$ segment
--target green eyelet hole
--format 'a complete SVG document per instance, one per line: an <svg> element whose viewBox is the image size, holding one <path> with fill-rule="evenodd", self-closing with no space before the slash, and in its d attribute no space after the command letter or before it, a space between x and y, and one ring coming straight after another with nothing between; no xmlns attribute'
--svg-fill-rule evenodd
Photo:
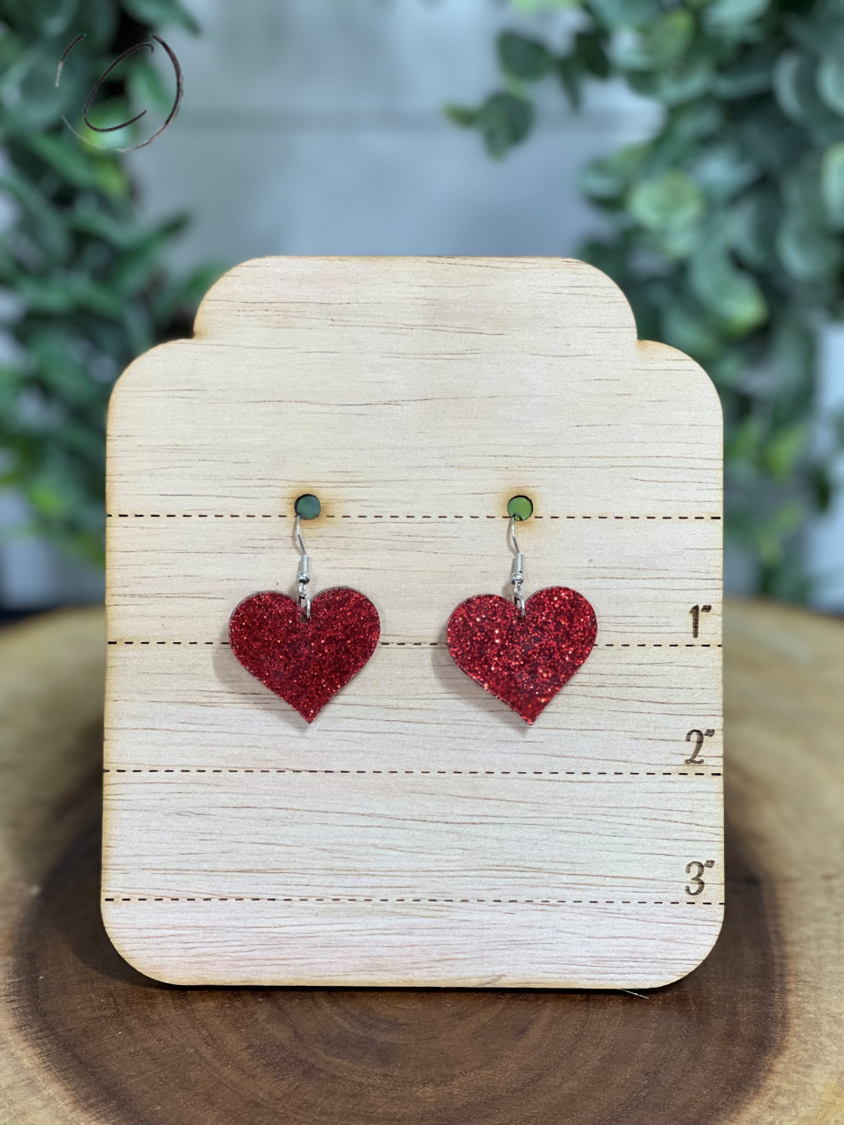
<svg viewBox="0 0 844 1125"><path fill-rule="evenodd" d="M509 516L514 517L518 521L523 521L528 519L533 513L534 508L532 500L528 497L523 495L518 495L511 498L508 503L507 510Z"/></svg>
<svg viewBox="0 0 844 1125"><path fill-rule="evenodd" d="M310 494L304 494L297 498L294 506L295 514L304 520L310 520L318 517L321 510L321 503L317 496Z"/></svg>

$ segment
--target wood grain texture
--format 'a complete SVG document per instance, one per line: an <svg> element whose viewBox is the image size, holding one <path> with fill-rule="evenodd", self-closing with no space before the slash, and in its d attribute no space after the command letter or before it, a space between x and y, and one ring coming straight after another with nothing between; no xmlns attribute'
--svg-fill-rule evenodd
<svg viewBox="0 0 844 1125"><path fill-rule="evenodd" d="M100 706L102 695L102 614L92 610L54 615L0 632L0 1117L4 1125L226 1125L275 1125L280 1115L296 1125L378 1125L386 1123L581 1125L835 1125L844 1118L840 1044L844 1035L844 913L840 893L844 848L843 625L779 605L732 603L726 612L727 836L727 909L724 933L704 965L680 982L640 997L611 992L387 989L173 989L137 974L116 954L103 929L99 909Z"/></svg>
<svg viewBox="0 0 844 1125"><path fill-rule="evenodd" d="M670 348L637 342L630 308L611 281L583 263L550 260L262 259L236 268L211 291L199 312L195 339L158 347L133 364L115 387L109 418L108 658L103 914L116 947L137 969L171 983L643 987L674 981L700 963L719 933L723 906L721 662L721 419L715 390L698 365ZM571 585L593 603L600 627L594 654L532 728L460 673L447 654L444 631L451 609L471 594L508 591L507 499L518 492L532 496L536 516L519 527L528 593L548 585ZM322 515L305 526L315 592L337 584L359 588L380 610L382 641L370 663L309 726L236 663L227 643L227 620L239 600L261 589L292 590L297 561L292 536L293 500L305 490L321 497ZM712 732L692 764L688 731ZM692 630L691 606L707 606Z"/></svg>

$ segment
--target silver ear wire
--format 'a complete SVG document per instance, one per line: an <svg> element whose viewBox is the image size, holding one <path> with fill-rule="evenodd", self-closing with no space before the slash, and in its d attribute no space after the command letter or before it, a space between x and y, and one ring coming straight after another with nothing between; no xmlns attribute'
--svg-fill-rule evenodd
<svg viewBox="0 0 844 1125"><path fill-rule="evenodd" d="M523 556L520 550L515 531L516 516L511 516L509 528L509 533L515 554L510 579L514 589L514 603L521 618L525 617L525 603L522 593L523 575Z"/></svg>
<svg viewBox="0 0 844 1125"><path fill-rule="evenodd" d="M307 586L310 580L309 565L309 558L302 537L300 529L300 518L297 513L295 523L295 534L301 554L299 568L297 575L298 589L298 601L299 607L306 621L310 621L311 609L311 601L307 594Z"/></svg>

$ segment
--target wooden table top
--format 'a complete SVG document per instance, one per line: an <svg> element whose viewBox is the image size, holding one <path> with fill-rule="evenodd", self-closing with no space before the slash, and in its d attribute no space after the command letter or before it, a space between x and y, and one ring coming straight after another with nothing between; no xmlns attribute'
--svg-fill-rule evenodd
<svg viewBox="0 0 844 1125"><path fill-rule="evenodd" d="M725 652L728 879L726 926L714 951L701 968L676 985L643 994L522 991L174 988L145 979L123 962L106 938L99 916L99 824L104 620L99 610L66 611L25 622L0 632L0 931L4 1003L0 1009L0 1122L12 1125L242 1125L378 1125L383 1122L428 1125L739 1125L833 1125L844 1120L844 916L841 893L844 841L844 624L772 603L732 603L726 618Z"/></svg>

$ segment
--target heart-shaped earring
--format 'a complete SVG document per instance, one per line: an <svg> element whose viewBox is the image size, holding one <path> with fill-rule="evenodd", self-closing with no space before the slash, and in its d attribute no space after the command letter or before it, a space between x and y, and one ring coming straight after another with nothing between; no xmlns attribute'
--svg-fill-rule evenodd
<svg viewBox="0 0 844 1125"><path fill-rule="evenodd" d="M380 637L380 619L375 605L359 591L346 587L330 588L310 599L307 588L310 581L309 560L301 535L300 520L315 518L320 512L320 501L313 495L305 495L296 500L295 536L301 552L298 574L298 600L274 590L253 594L239 603L229 620L229 638L232 651L241 665L264 685L292 706L310 723L335 694L366 665L376 648Z"/></svg>
<svg viewBox="0 0 844 1125"><path fill-rule="evenodd" d="M528 518L534 508L527 497L514 497L507 506L510 517L509 532L515 555L510 579L514 590L513 602L497 595L479 595L465 600L452 612L447 629L448 650L458 667L487 691L505 703L531 724L588 658L595 641L597 629L596 615L589 601L576 591L560 586L544 588L525 600L522 594L524 560L515 535L515 520Z"/></svg>

